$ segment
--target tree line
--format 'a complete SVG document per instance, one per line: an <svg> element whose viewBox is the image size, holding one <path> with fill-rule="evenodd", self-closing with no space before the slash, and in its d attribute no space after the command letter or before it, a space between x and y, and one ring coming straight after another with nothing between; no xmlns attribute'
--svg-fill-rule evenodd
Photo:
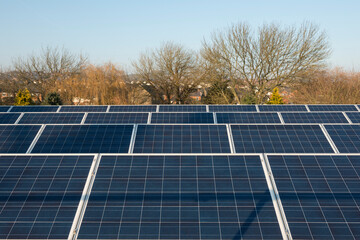
<svg viewBox="0 0 360 240"><path fill-rule="evenodd" d="M72 53L65 49L47 47L37 54L15 60L10 70L0 72L0 88L3 93L1 104L14 104L16 95L20 93L24 96L28 93L21 92L27 89L31 95L31 99L34 104L91 104L95 105L122 104L255 104L273 103L269 100L272 90L279 90L287 103L358 103L360 99L360 74L328 69L326 61L332 51L325 32L317 26L307 22L299 26L285 26L278 24L264 24L256 29L245 23L240 23L221 31L214 32L210 38L203 41L201 49L196 52L174 42L166 42L157 48L141 53L137 60L133 62L131 71L127 71L110 62L102 65L92 65L84 55ZM201 95L201 100L191 96Z"/></svg>

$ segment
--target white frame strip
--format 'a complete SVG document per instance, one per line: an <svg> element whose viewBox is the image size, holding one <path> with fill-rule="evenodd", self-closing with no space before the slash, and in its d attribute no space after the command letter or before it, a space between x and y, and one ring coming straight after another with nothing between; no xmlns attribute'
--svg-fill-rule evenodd
<svg viewBox="0 0 360 240"><path fill-rule="evenodd" d="M134 124L133 126L133 130L132 135L130 141L129 147L128 154L132 154L134 149L135 140L137 132L138 124Z"/></svg>
<svg viewBox="0 0 360 240"><path fill-rule="evenodd" d="M233 138L231 130L231 126L230 124L226 124L226 126L228 137L229 142L230 150L232 154L236 153L235 147L234 145Z"/></svg>
<svg viewBox="0 0 360 240"><path fill-rule="evenodd" d="M260 112L259 107L260 106L256 105L255 104L256 112Z"/></svg>
<svg viewBox="0 0 360 240"><path fill-rule="evenodd" d="M347 112L342 112L342 113L349 123L349 124L353 124L353 123L346 113Z"/></svg>
<svg viewBox="0 0 360 240"><path fill-rule="evenodd" d="M40 137L46 126L44 123L43 126L42 124L37 134L30 145L27 151L26 152L27 154L31 153L31 152L33 149L35 145Z"/></svg>
<svg viewBox="0 0 360 240"><path fill-rule="evenodd" d="M13 106L10 106L8 110L6 111L9 112L12 110Z"/></svg>
<svg viewBox="0 0 360 240"><path fill-rule="evenodd" d="M335 144L330 136L327 131L323 124L319 124L319 125L325 136L332 148L335 153L339 153L339 152Z"/></svg>
<svg viewBox="0 0 360 240"><path fill-rule="evenodd" d="M159 112L159 107L161 106L157 105L156 106L156 112Z"/></svg>
<svg viewBox="0 0 360 240"><path fill-rule="evenodd" d="M149 112L148 115L147 124L151 124L152 114L152 112Z"/></svg>
<svg viewBox="0 0 360 240"><path fill-rule="evenodd" d="M217 116L215 112L213 112L213 116L214 124L215 124L219 123L217 121Z"/></svg>
<svg viewBox="0 0 360 240"><path fill-rule="evenodd" d="M56 112L57 113L61 112L60 111L62 106L59 106Z"/></svg>
<svg viewBox="0 0 360 240"><path fill-rule="evenodd" d="M209 106L208 105L204 105L206 106L206 112L209 112Z"/></svg>
<svg viewBox="0 0 360 240"><path fill-rule="evenodd" d="M80 124L84 124L86 120L88 113L89 112L85 112L81 122Z"/></svg>
<svg viewBox="0 0 360 240"><path fill-rule="evenodd" d="M25 112L22 112L14 123L14 124L18 124L22 117L23 117L24 113Z"/></svg>
<svg viewBox="0 0 360 240"><path fill-rule="evenodd" d="M354 105L359 112L360 112L360 107L359 109L358 105L354 104L356 105Z"/></svg>
<svg viewBox="0 0 360 240"><path fill-rule="evenodd" d="M277 112L277 114L282 124L285 124L284 120L280 112Z"/></svg>
<svg viewBox="0 0 360 240"><path fill-rule="evenodd" d="M305 105L305 109L306 108L308 112L311 112L308 106L309 105Z"/></svg>
<svg viewBox="0 0 360 240"><path fill-rule="evenodd" d="M110 105L108 105L106 111L106 113L108 113L110 109Z"/></svg>

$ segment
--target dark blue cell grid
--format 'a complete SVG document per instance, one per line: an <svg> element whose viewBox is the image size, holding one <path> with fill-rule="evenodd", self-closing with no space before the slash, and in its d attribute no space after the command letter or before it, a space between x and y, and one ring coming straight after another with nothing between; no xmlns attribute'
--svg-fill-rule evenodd
<svg viewBox="0 0 360 240"><path fill-rule="evenodd" d="M19 124L80 124L84 116L84 113L25 113L22 117L19 122Z"/></svg>
<svg viewBox="0 0 360 240"><path fill-rule="evenodd" d="M180 123L191 124L202 123L206 124L207 123L214 123L214 118L213 113L152 113L151 123Z"/></svg>
<svg viewBox="0 0 360 240"><path fill-rule="evenodd" d="M128 152L133 129L133 125L47 125L41 135L31 153L126 153Z"/></svg>
<svg viewBox="0 0 360 240"><path fill-rule="evenodd" d="M341 111L339 112L348 111L358 111L355 105L339 105L333 104L335 105L308 105L309 110L312 111Z"/></svg>
<svg viewBox="0 0 360 240"><path fill-rule="evenodd" d="M157 105L145 105L139 106L133 105L135 106L129 105L121 105L117 106L110 106L109 112L156 112Z"/></svg>
<svg viewBox="0 0 360 240"><path fill-rule="evenodd" d="M285 123L337 123L349 123L345 117L341 112L335 112L331 113L327 112L312 112L296 113L285 112L281 114Z"/></svg>
<svg viewBox="0 0 360 240"><path fill-rule="evenodd" d="M230 153L229 141L225 125L138 125L134 149L134 153Z"/></svg>
<svg viewBox="0 0 360 240"><path fill-rule="evenodd" d="M277 113L216 113L217 121L219 123L270 123L281 123L280 119Z"/></svg>
<svg viewBox="0 0 360 240"><path fill-rule="evenodd" d="M0 239L67 239L82 195L83 190L94 156L0 156L0 170L1 174L0 183Z"/></svg>
<svg viewBox="0 0 360 240"><path fill-rule="evenodd" d="M360 125L325 125L325 127L331 138L335 144L340 153L360 153Z"/></svg>
<svg viewBox="0 0 360 240"><path fill-rule="evenodd" d="M0 124L14 124L19 117L20 115L20 113L0 113Z"/></svg>
<svg viewBox="0 0 360 240"><path fill-rule="evenodd" d="M10 106L0 106L0 112L7 112L9 110Z"/></svg>
<svg viewBox="0 0 360 240"><path fill-rule="evenodd" d="M89 113L86 118L85 123L94 124L113 124L111 123L117 124L115 123L124 124L147 123L149 113Z"/></svg>
<svg viewBox="0 0 360 240"><path fill-rule="evenodd" d="M108 106L95 106L91 105L93 106L62 106L60 110L60 112L106 112Z"/></svg>
<svg viewBox="0 0 360 240"><path fill-rule="evenodd" d="M281 234L260 160L258 156L156 156L103 156L101 160L80 229L78 239L281 239Z"/></svg>
<svg viewBox="0 0 360 240"><path fill-rule="evenodd" d="M13 106L10 112L56 112L58 110L59 106Z"/></svg>
<svg viewBox="0 0 360 240"><path fill-rule="evenodd" d="M212 112L256 112L257 110L255 106L256 105L209 105L209 111Z"/></svg>
<svg viewBox="0 0 360 240"><path fill-rule="evenodd" d="M0 128L0 153L26 153L27 151L41 127L40 125L2 125Z"/></svg>
<svg viewBox="0 0 360 240"><path fill-rule="evenodd" d="M321 129L318 125L231 125L231 127L236 153L333 153L332 148Z"/></svg>
<svg viewBox="0 0 360 240"><path fill-rule="evenodd" d="M274 155L268 157L276 184L289 226L291 234L293 239L360 239L360 223L359 219L360 213L360 155L356 156L335 155L331 156L327 155L288 156Z"/></svg>
<svg viewBox="0 0 360 240"><path fill-rule="evenodd" d="M360 123L360 112L346 112L347 117L348 116L352 123Z"/></svg>
<svg viewBox="0 0 360 240"><path fill-rule="evenodd" d="M160 105L159 108L159 112L206 112L206 106L204 105Z"/></svg>
<svg viewBox="0 0 360 240"><path fill-rule="evenodd" d="M286 112L290 111L297 112L307 112L305 105L258 105L259 110L262 112L267 112L265 111L274 112Z"/></svg>

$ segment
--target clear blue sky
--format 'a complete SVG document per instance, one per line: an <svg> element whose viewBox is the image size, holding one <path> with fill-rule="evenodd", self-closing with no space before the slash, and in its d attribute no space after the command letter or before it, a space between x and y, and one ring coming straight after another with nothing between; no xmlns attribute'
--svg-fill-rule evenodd
<svg viewBox="0 0 360 240"><path fill-rule="evenodd" d="M296 1L286 0L232 0L191 0L176 1L172 0L163 1L157 0L137 1L106 0L100 1L80 0L0 0L0 67L5 68L11 66L13 59L38 52L42 47L51 46L58 46L66 48L75 53L83 53L87 55L92 63L99 64L110 61L129 69L132 61L137 59L139 53L145 50L159 47L163 42L173 41L194 50L200 50L202 40L207 38L216 30L220 30L240 21L245 21L255 27L265 22L276 22L286 25L300 24L304 21L310 21L318 25L328 33L333 52L328 64L344 67L349 70L360 70L360 0L354 0L300 0Z"/></svg>

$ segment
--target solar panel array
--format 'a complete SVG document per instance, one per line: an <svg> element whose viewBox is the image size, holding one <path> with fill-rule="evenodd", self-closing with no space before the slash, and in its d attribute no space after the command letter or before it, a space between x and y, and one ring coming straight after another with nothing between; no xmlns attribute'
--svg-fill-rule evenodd
<svg viewBox="0 0 360 240"><path fill-rule="evenodd" d="M360 110L358 105L147 105L141 106L0 106L0 239L349 239L360 239Z"/></svg>

